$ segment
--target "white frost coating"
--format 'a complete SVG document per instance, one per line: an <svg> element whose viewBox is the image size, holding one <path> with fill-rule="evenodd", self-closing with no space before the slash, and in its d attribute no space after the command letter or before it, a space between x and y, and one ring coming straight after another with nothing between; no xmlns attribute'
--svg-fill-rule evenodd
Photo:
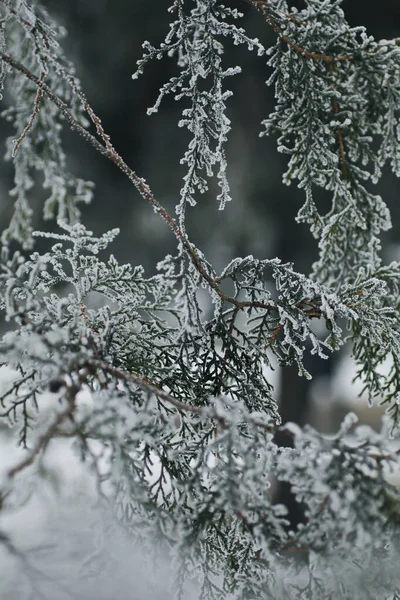
<svg viewBox="0 0 400 600"><path fill-rule="evenodd" d="M185 232L186 205L195 205L213 177L220 210L230 198L225 148L231 125L225 109L231 95L224 80L241 70L224 64L226 42L265 52L263 46L234 24L240 13L224 7L219 0L181 0L173 2L170 30L158 48L146 42L138 74L151 58L176 57L178 74L163 85L150 113L158 110L166 93L185 103L179 125L189 131L189 144L181 162L186 168L177 212L179 231L160 204L153 208L168 220L178 239L176 252L159 263L156 276L146 277L142 266L120 265L114 256L99 260L117 234L116 229L97 237L80 223L76 203L90 200L91 186L68 175L60 140L62 123L47 96L35 118L34 86L13 70L9 91L13 106L4 114L17 128L8 150L15 156L15 215L4 237L0 258L0 303L8 328L0 340L0 362L16 370L0 390L0 434L23 447L3 467L0 520L0 549L19 562L17 585L0 588L23 598L26 589L35 591L26 557L37 557L36 548L11 546L3 519L7 505L18 515L36 487L47 491L60 473L72 488L76 482L51 460L51 451L72 443L82 471L91 473L90 491L115 511L104 523L90 510L88 538L78 526L78 545L73 530L53 525L53 543L75 555L75 561L42 545L45 585L55 563L73 574L67 591L90 592L93 597L150 597L132 584L130 564L134 542L144 557L166 548L172 557L173 597L189 598L184 581L197 576L201 587L194 597L204 600L356 598L390 596L398 585L399 492L386 476L400 462L386 425L381 432L356 427L354 415L346 416L336 436L325 437L310 427L282 423L270 368L295 364L300 375L311 379L314 363L306 370L308 353L325 358L349 342L369 401L386 400L392 415L392 436L398 435L400 379L400 265L382 263L379 235L390 227L390 214L380 195L371 194L370 183L379 181L386 162L399 175L400 54L396 43L378 44L360 28L350 28L337 0L307 0L303 10L292 10L285 0L257 3L260 11L280 38L268 54L277 104L265 122L265 132L278 134L278 147L290 160L284 183L294 181L306 196L296 220L308 224L319 245L312 276L297 272L291 263L254 257L233 258L219 275ZM46 82L81 122L82 97L39 5L1 0L4 17L0 31L0 48L37 73L43 70ZM49 195L43 216L57 215L60 232L32 232L27 194L36 181L32 170L39 168ZM286 481L304 509L305 523L292 532L290 509L275 503L274 485ZM129 540L124 557L114 551L112 531L117 520ZM43 249L25 257L8 244L13 240L29 246L38 236ZM91 576L101 589L77 586L76 551L86 584ZM314 192L319 187L332 202L322 215ZM128 585L119 587L119 575L111 554L128 576ZM0 64L0 88L11 73ZM295 447L286 449L277 443L281 434ZM308 558L302 563L294 558L299 550ZM96 121L100 142L109 145ZM47 589L48 596L58 600L59 592ZM21 517L20 530L26 535L26 522ZM74 492L71 508L81 500ZM323 61L313 53L328 52ZM107 156L120 160L109 148Z"/></svg>
<svg viewBox="0 0 400 600"><path fill-rule="evenodd" d="M145 52L143 58L138 61L138 69L133 77L137 77L150 59L164 55L177 56L181 73L164 84L154 106L146 112L150 115L157 112L165 95L173 94L176 100L189 99L191 107L183 110L183 118L179 121L178 126L187 128L193 136L181 161L188 166L181 192L181 201L177 208L181 230L185 229L185 206L196 206L196 192L203 193L209 189L207 179L217 173L221 190L217 197L219 211L223 209L230 198L230 189L227 177L227 165L225 153L225 146L230 128L230 121L226 115L226 100L231 96L231 92L223 89L224 79L242 72L239 66L223 68L222 63L223 46L220 40L227 37L231 38L234 44L247 44L249 51L255 48L260 56L266 51L258 39L250 39L244 30L233 24L228 23L226 19L236 20L243 15L237 11L226 7L215 0L196 0L194 8L186 12L186 7L183 3L179 5L177 20L171 24L169 33L164 43L157 49L147 42L143 46Z"/></svg>

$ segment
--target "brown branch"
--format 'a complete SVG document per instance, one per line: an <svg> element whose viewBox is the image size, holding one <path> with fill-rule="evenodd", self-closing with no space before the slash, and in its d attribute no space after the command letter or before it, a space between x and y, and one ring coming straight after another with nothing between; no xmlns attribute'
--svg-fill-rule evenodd
<svg viewBox="0 0 400 600"><path fill-rule="evenodd" d="M96 370L100 370L111 375L117 379L137 385L140 389L147 393L153 394L183 412L188 412L200 416L204 415L205 406L194 406L186 402L179 400L152 382L146 377L131 372L127 372L111 365L103 361L92 359L88 359L78 367L86 370L85 375L80 375L83 382L89 374L95 375ZM293 438L295 434L294 430L286 425L280 425L273 423L266 423L249 415L248 423L265 431L273 433L279 432L287 435ZM379 462L385 460L392 460L400 454L400 449L389 453L369 452L368 456ZM214 418L218 421L218 427L214 428L215 438L219 427L223 429L228 428L231 424L228 420L219 415L215 414ZM357 452L365 443L358 446L346 446L346 451L351 454ZM325 506L326 502L323 502L319 510L322 511ZM291 545L295 544L297 538L290 540ZM292 549L288 547L287 550Z"/></svg>
<svg viewBox="0 0 400 600"><path fill-rule="evenodd" d="M132 372L128 372L113 366L103 361L92 359L87 359L81 367L89 369L88 370L92 375L95 371L100 370L111 375L117 379L137 385L142 391L152 394L183 412L189 412L198 416L202 416L206 407L202 406L195 406L176 398L152 382L147 378ZM264 430L274 432L282 428L274 424L269 424L257 419L251 419L252 424ZM215 416L221 426L226 428L230 423L220 416L216 415ZM291 431L289 433L293 435Z"/></svg>
<svg viewBox="0 0 400 600"><path fill-rule="evenodd" d="M100 370L111 375L117 379L137 385L141 390L152 394L174 406L176 408L182 411L200 415L202 414L203 408L194 406L184 402L176 398L152 382L147 378L136 373L128 372L98 360L87 359L84 364L90 371L94 370Z"/></svg>
<svg viewBox="0 0 400 600"><path fill-rule="evenodd" d="M25 138L32 127L40 109L40 103L43 96L43 83L45 74L43 70L40 77L40 84L37 89L36 97L34 103L34 108L29 121L20 136L16 140L12 152L12 156L14 159L18 151L20 145Z"/></svg>
<svg viewBox="0 0 400 600"><path fill-rule="evenodd" d="M279 13L282 17L287 19L301 26L305 27L306 23L300 20L291 14L278 9L273 5L269 2L262 0L243 0L248 4L259 7L259 10L265 7L269 8Z"/></svg>
<svg viewBox="0 0 400 600"><path fill-rule="evenodd" d="M331 56L323 53L311 51L304 48L285 35L280 27L273 18L267 8L273 8L270 3L259 0L243 0L247 3L253 6L261 13L280 39L299 54L304 56L309 59L320 60L330 63L355 60L352 55L345 55ZM290 15L283 13L282 14L287 18L304 26L305 24L296 20Z"/></svg>
<svg viewBox="0 0 400 600"><path fill-rule="evenodd" d="M97 132L103 141L104 146L99 140L76 121L64 101L59 98L45 82L43 76L38 77L23 65L8 54L0 51L0 59L22 74L29 80L33 82L41 92L41 96L46 95L58 108L66 120L70 128L78 133L96 150L105 157L113 162L131 181L139 193L167 223L177 239L181 242L191 261L202 278L218 295L222 302L233 304L238 311L247 308L277 311L277 305L268 304L258 301L241 301L224 293L219 285L221 279L211 276L202 262L191 243L174 219L157 200L148 184L132 170L114 148L110 140L110 136L106 134L101 124L101 120L92 109L83 93L78 87L74 77L65 71L63 67L57 63L56 67L61 71L81 100L83 107L90 117L96 128ZM309 314L310 317L319 317L323 314L319 311L318 313ZM50 53L45 59L56 60ZM250 0L253 5L256 0ZM328 57L331 62L333 57Z"/></svg>

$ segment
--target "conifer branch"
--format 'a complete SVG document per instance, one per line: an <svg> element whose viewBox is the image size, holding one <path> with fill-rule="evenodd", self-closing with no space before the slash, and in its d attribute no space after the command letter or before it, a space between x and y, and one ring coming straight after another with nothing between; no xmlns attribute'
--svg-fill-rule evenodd
<svg viewBox="0 0 400 600"><path fill-rule="evenodd" d="M168 224L178 240L182 243L188 255L201 276L219 296L221 300L232 304L241 310L245 308L262 308L266 310L276 310L276 306L259 302L250 302L240 301L224 293L218 284L217 280L209 274L199 258L195 249L174 219L168 213L155 197L148 184L131 169L113 147L109 137L101 126L101 122L88 103L84 96L80 94L85 109L89 114L105 144L104 146L89 132L76 121L67 106L49 87L46 83L13 58L0 50L0 58L35 84L59 109L67 121L71 129L75 131L94 147L100 153L115 164L131 181L140 194Z"/></svg>
<svg viewBox="0 0 400 600"><path fill-rule="evenodd" d="M136 385L146 393L151 394L173 406L179 410L197 415L201 417L207 414L211 418L216 419L222 427L227 427L230 425L229 421L216 413L212 414L212 407L191 405L189 402L184 402L176 398L149 380L148 378L133 372L128 372L105 362L93 359L89 359L80 366L83 368L87 368L89 373L94 375L97 370L107 373L116 379ZM270 424L253 417L250 414L248 423L267 431L273 433L279 430L293 435L293 432L275 424Z"/></svg>
<svg viewBox="0 0 400 600"><path fill-rule="evenodd" d="M339 572L345 563L346 579L356 547L365 566L376 548L392 560L392 532L400 526L399 493L386 481L387 467L400 461L384 427L380 433L356 425L356 415L348 414L336 436L324 436L311 427L282 422L267 367L297 365L299 376L310 378L305 363L308 351L325 359L349 340L368 396L390 403L395 428L397 422L400 385L399 264L382 265L379 234L390 226L390 214L381 198L370 193L364 181L379 179L386 160L399 176L400 55L397 40L376 42L362 29L349 26L337 0L307 0L308 10L295 12L282 0L243 0L261 14L278 37L268 49L236 23L242 15L219 0L174 1L169 13L175 13L164 41L156 47L145 41L135 78L152 58L176 58L178 74L165 82L150 113L156 112L167 93L185 103L179 125L188 129L191 139L181 162L187 166L175 219L158 201L148 184L126 164L82 91L74 70L57 43L62 32L37 0L32 8L27 1L0 0L4 20L0 38L0 88L6 80L10 105L3 114L17 133L7 148L15 155L15 217L4 234L0 268L0 304L10 327L0 341L0 363L16 369L0 396L2 420L18 428L19 440L28 450L8 474L9 503L19 484L29 484L28 468L45 452L51 438L72 437L83 461L93 466L99 495L111 497L121 524L145 538L153 525L180 562L181 589L187 573L200 572L203 579L201 597L292 598L337 595L325 571ZM285 182L296 180L307 196L297 220L309 223L320 247L312 277L297 272L278 258L234 257L219 275L185 233L185 215L214 177L222 192L217 197L220 210L230 198L225 146L231 126L226 103L231 94L225 81L241 69L225 62L225 40L267 56L277 103L263 123L267 134L278 134L278 150L290 156ZM121 265L115 257L100 258L117 233L116 229L97 237L82 224L75 203L91 200L90 185L68 173L61 135L63 121L120 170L171 229L177 241L178 255L165 257L154 276L146 277L141 266ZM44 176L44 189L52 189L43 214L52 219L58 206L58 233L31 232L30 188L37 168ZM306 523L296 531L269 489L271 481L287 482L306 511ZM55 244L24 257L10 247L10 240L29 244L37 235ZM36 432L35 414L42 409L47 390L63 402ZM330 210L321 215L313 198L316 187L333 196ZM301 567L283 559L290 552L308 553L308 564ZM214 312L204 312L199 291L208 290ZM397 580L384 571L386 598ZM355 590L347 582L340 591L353 598ZM293 442L291 449L282 447L281 432ZM389 373L383 368L389 354L394 361ZM312 320L320 318L325 329L314 328Z"/></svg>
<svg viewBox="0 0 400 600"><path fill-rule="evenodd" d="M40 84L38 88L34 104L34 109L32 113L31 117L28 123L19 137L15 141L14 147L11 153L14 159L22 142L25 138L32 127L40 109L40 103L43 96L43 83L45 74L43 70L40 77Z"/></svg>
<svg viewBox="0 0 400 600"><path fill-rule="evenodd" d="M177 238L182 244L195 267L201 276L218 295L222 301L234 305L237 310L252 309L262 309L268 311L277 311L276 305L258 301L241 301L224 293L219 285L220 278L210 275L197 254L195 249L174 219L156 199L148 184L129 167L113 146L109 135L105 133L100 120L89 104L82 92L79 93L84 108L88 113L105 145L101 144L96 138L75 120L68 107L51 89L43 80L42 75L38 77L13 58L0 50L0 59L21 73L41 90L41 95L45 94L57 107L63 115L71 128L84 138L96 150L113 163L128 177L140 194L167 223ZM304 312L311 318L318 318L322 316L321 311L307 308ZM302 309L301 302L297 306Z"/></svg>
<svg viewBox="0 0 400 600"><path fill-rule="evenodd" d="M73 415L75 408L76 395L79 390L79 388L75 386L67 386L67 405L65 409L59 412L52 422L42 435L40 435L33 448L28 454L28 455L13 467L8 470L7 474L9 478L13 478L22 471L33 464L37 456L43 451L54 436L62 423Z"/></svg>
<svg viewBox="0 0 400 600"><path fill-rule="evenodd" d="M271 3L260 0L242 0L246 3L251 5L262 14L271 27L283 42L285 43L299 54L309 59L323 61L329 63L330 65L336 62L341 62L352 61L356 59L355 55L348 54L332 56L319 52L311 51L303 47L292 40L285 34L268 9L275 11L277 10ZM279 11L282 15L285 18L292 21L301 27L306 26L306 24L292 15ZM376 50L363 51L367 55L375 52Z"/></svg>

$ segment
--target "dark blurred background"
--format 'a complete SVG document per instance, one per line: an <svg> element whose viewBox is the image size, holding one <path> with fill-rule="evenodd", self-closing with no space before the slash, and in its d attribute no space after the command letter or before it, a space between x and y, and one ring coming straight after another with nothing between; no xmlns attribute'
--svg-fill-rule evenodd
<svg viewBox="0 0 400 600"><path fill-rule="evenodd" d="M184 168L179 163L189 139L187 132L176 127L184 106L167 97L158 113L149 118L145 110L154 103L160 87L175 70L175 62L170 59L152 62L139 80L133 81L131 76L142 53L141 44L146 39L156 46L163 41L167 32L170 15L166 10L173 0L41 0L69 32L62 45L73 62L90 103L100 117L115 146L129 165L148 181L159 201L172 213L178 201ZM308 273L315 258L316 244L306 227L295 224L295 216L304 196L295 186L285 187L280 180L286 166L286 157L277 153L275 139L258 137L262 121L273 108L274 92L264 84L269 75L265 59L240 47L228 44L224 63L228 66L241 65L243 74L227 80L235 95L228 102L228 113L233 123L228 145L229 175L233 199L223 213L217 210L215 188L207 195L200 197L198 206L189 212L188 233L218 270L235 256L253 254L259 257L279 257L285 261L294 261L296 269ZM65 141L71 169L76 175L96 182L95 200L84 211L84 223L97 234L114 227L121 227L121 233L111 249L120 260L143 264L149 273L154 273L156 262L175 249L175 241L169 229L141 198L129 182L112 163L103 158L75 134L65 131ZM400 0L344 0L343 8L351 25L364 25L375 38L400 37ZM281 408L284 420L313 420L309 410L311 393L310 383L297 377L297 371L287 367L280 378ZM394 226L384 239L385 258L396 258L400 223L400 210L397 198L398 181L388 172L377 188L391 208ZM267 45L274 40L274 34L259 14L242 0L226 0L225 4L238 8L245 13L242 25L251 37L257 37ZM317 380L319 376L330 377L334 362L310 359L308 367ZM0 223L3 229L10 216L11 201L3 190ZM332 429L333 423L327 423L322 428ZM303 0L293 3L302 8Z"/></svg>

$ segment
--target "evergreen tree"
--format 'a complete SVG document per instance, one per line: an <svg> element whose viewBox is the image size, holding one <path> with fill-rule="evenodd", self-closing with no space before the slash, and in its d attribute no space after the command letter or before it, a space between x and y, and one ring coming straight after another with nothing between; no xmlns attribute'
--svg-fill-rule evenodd
<svg viewBox="0 0 400 600"><path fill-rule="evenodd" d="M51 440L62 435L73 439L76 451L97 478L99 497L112 506L117 520L142 547L155 538L173 554L175 569L174 598L186 598L186 580L197 577L200 599L322 598L397 598L399 593L396 563L398 557L399 491L386 477L398 464L395 439L399 428L400 376L400 264L384 264L380 255L380 235L391 226L389 210L380 196L372 192L386 164L400 176L400 40L373 40L362 27L349 27L339 0L307 0L301 11L285 0L247 0L243 8L255 10L276 35L276 44L267 49L238 25L242 14L218 0L176 0L170 8L171 24L164 41L157 46L145 41L134 78L140 76L151 59L176 60L176 74L164 83L149 115L159 110L166 94L183 104L180 126L189 132L189 143L181 162L186 168L175 217L164 209L145 180L132 170L117 152L58 42L64 33L39 2L0 0L0 80L7 105L2 114L16 132L7 142L7 155L13 161L15 210L7 229L3 231L0 268L1 306L8 327L0 342L0 363L14 369L12 380L1 395L1 418L11 425L15 441L27 449L1 481L2 507L13 506L18 490L35 488L41 480L40 460ZM295 219L309 225L319 248L310 276L275 258L236 257L219 273L191 240L185 217L201 200L200 195L216 184L216 210L229 210L230 194L226 147L231 124L225 110L231 93L226 85L241 69L224 62L224 46L232 43L254 51L268 63L269 85L275 86L276 106L264 121L262 135L276 135L279 151L289 155L284 184L296 182L306 198ZM107 249L119 231L115 229L97 237L81 223L79 205L92 201L93 184L68 173L61 132L66 125L117 167L177 238L176 253L157 264L157 274L148 278L141 266L121 265ZM267 369L273 364L296 365L300 377L311 377L303 363L306 352L326 359L345 344L350 346L369 400L386 403L388 416L380 433L356 425L355 415L349 414L335 437L328 438L309 428L282 422ZM305 506L305 522L294 531L288 526L286 506L274 504L271 489L276 481L289 482L297 500ZM31 204L32 188L41 184L44 192L43 218L56 221L50 232L34 231ZM314 196L319 188L331 195L331 209L323 215ZM293 438L293 449L278 446L279 431ZM25 561L12 540L2 534L3 546ZM54 398L41 418L43 397ZM82 393L90 394L91 406L82 404Z"/></svg>

